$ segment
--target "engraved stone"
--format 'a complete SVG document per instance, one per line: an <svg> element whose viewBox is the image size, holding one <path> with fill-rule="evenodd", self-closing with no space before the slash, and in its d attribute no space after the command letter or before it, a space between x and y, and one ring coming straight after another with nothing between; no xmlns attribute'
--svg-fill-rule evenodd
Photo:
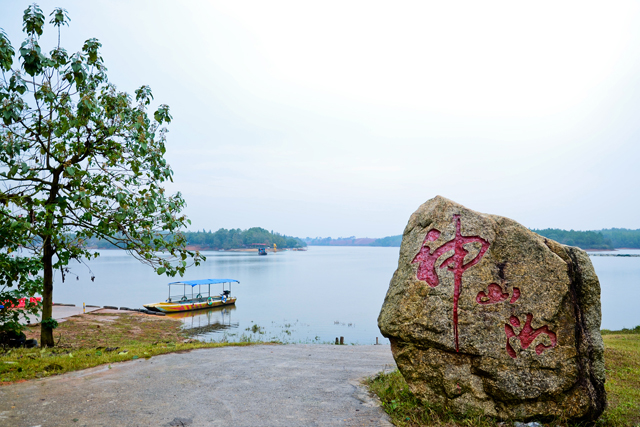
<svg viewBox="0 0 640 427"><path fill-rule="evenodd" d="M596 420L607 406L604 388L604 348L600 332L600 285L587 254L578 248L565 246L536 234L509 218L475 212L438 195L424 204L410 218L403 236L398 267L391 281L378 321L382 334L390 339L392 352L399 368L413 392L425 401L442 404L460 413L478 409L489 415L505 419L527 420L536 417L561 417L568 420Z"/></svg>

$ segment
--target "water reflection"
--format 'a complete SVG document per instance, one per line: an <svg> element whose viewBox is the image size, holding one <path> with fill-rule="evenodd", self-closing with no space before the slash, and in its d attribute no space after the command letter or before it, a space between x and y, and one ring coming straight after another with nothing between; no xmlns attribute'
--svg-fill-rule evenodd
<svg viewBox="0 0 640 427"><path fill-rule="evenodd" d="M232 322L232 313L237 309L233 304L228 306L205 309L172 313L165 315L168 317L181 320L183 324L183 328L192 336L206 335L212 333L224 331L231 329L236 329L240 326L238 322Z"/></svg>

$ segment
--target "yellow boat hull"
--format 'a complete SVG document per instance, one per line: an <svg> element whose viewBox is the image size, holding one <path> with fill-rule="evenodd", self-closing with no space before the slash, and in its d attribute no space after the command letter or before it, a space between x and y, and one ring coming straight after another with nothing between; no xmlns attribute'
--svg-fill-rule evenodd
<svg viewBox="0 0 640 427"><path fill-rule="evenodd" d="M229 297L224 303L221 299L214 299L210 301L206 300L192 300L181 302L164 302L144 305L144 307L150 310L154 310L168 313L172 313L196 310L204 309L226 305L235 304L236 298Z"/></svg>

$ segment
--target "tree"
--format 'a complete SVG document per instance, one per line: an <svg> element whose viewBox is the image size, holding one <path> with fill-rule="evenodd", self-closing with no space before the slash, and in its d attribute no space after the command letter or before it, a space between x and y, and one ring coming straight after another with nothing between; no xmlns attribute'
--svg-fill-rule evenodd
<svg viewBox="0 0 640 427"><path fill-rule="evenodd" d="M43 280L42 345L53 346L53 336L49 321L52 310L53 273L59 269L63 280L69 261L99 256L87 250L83 244L86 239L100 238L125 249L141 261L153 267L157 273L172 276L184 274L188 259L197 266L204 258L199 253L185 250L186 241L180 230L190 222L180 211L186 205L180 194L168 195L162 185L173 173L165 158L166 129L162 125L171 121L168 105L160 105L151 118L146 114L153 97L148 85L135 90L135 100L109 82L99 49L102 45L95 39L88 39L78 53L70 54L60 46L60 29L69 23L67 11L57 7L51 14L51 22L58 33L58 45L47 54L42 51L39 42L46 18L35 3L24 11L23 30L27 35L17 54L21 69L12 69L15 52L4 31L0 31L0 116L3 122L0 128L0 201L6 208L0 213L7 221L19 223L29 234L27 249L41 260Z"/></svg>

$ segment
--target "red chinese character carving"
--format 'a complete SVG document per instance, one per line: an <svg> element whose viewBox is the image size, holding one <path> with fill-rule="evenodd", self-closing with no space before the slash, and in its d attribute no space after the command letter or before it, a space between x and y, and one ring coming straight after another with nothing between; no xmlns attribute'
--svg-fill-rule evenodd
<svg viewBox="0 0 640 427"><path fill-rule="evenodd" d="M498 303L506 300L509 296L509 292L503 292L502 287L495 283L493 283L488 286L487 292L483 291L479 292L475 300L480 304L485 305ZM515 303L520 296L520 292L519 288L515 287L513 289L513 294L509 304Z"/></svg>
<svg viewBox="0 0 640 427"><path fill-rule="evenodd" d="M512 304L516 302L520 296L520 289L516 287L513 288L513 293L512 297L510 301L510 304Z"/></svg>
<svg viewBox="0 0 640 427"><path fill-rule="evenodd" d="M479 292L476 298L477 303L484 305L498 303L506 300L509 296L509 292L503 292L501 286L493 283L488 286L488 292L483 291Z"/></svg>
<svg viewBox="0 0 640 427"><path fill-rule="evenodd" d="M489 248L489 242L478 236L462 236L461 231L461 224L459 215L454 215L453 220L456 224L456 234L453 239L437 248L431 254L431 249L427 246L427 242L432 242L438 239L441 233L439 230L433 229L428 232L424 240L423 245L418 253L413 259L412 263L419 263L416 276L420 280L425 281L432 287L438 286L439 282L435 267L436 261L447 252L452 251L455 252L441 263L440 268L447 267L454 275L454 296L453 321L456 352L459 350L458 337L458 315L457 311L459 298L461 290L461 282L462 276L466 270L479 262ZM465 244L479 242L482 246L479 252L471 261L464 263L464 259L469 253L464 247Z"/></svg>
<svg viewBox="0 0 640 427"><path fill-rule="evenodd" d="M507 338L506 349L508 354L514 359L518 356L509 342L509 339L515 337L521 342L521 348L525 349L529 347L534 340L541 334L546 334L549 338L551 342L551 345L538 344L535 348L536 354L540 355L547 349L555 347L557 343L557 338L555 333L549 330L547 325L534 330L531 326L533 315L530 313L526 315L525 325L517 335L512 327L520 328L520 320L515 316L511 316L509 321L511 325L505 323L505 331Z"/></svg>

